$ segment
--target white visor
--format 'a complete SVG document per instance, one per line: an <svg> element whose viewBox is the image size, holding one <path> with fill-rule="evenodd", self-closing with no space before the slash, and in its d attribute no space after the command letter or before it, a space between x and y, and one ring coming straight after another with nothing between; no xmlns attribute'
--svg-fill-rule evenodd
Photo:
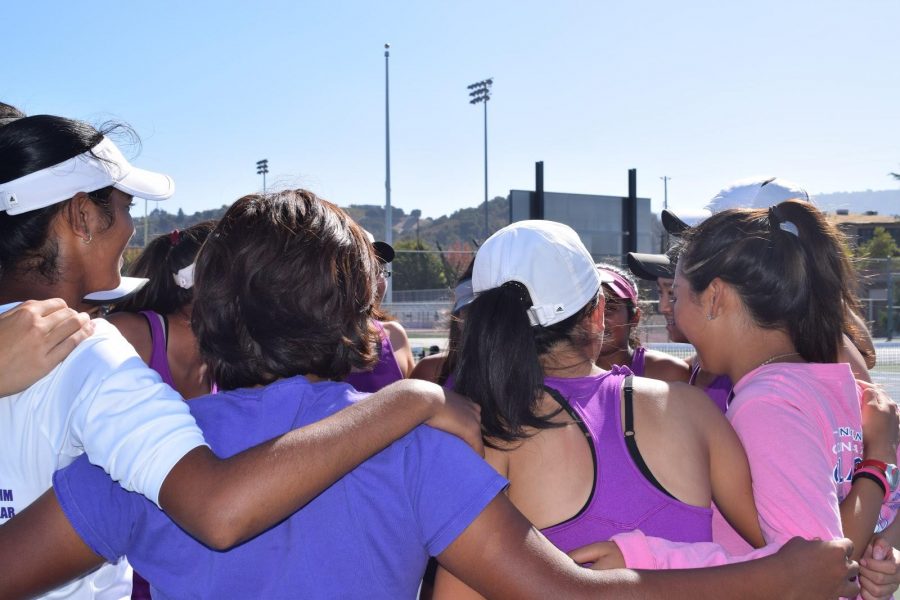
<svg viewBox="0 0 900 600"><path fill-rule="evenodd" d="M100 291L92 293L84 297L84 301L91 304L106 304L121 301L140 291L149 280L145 278L127 277L123 275L119 286L111 290Z"/></svg>
<svg viewBox="0 0 900 600"><path fill-rule="evenodd" d="M194 275L195 263L191 263L191 264L181 269L176 273L173 276L176 285L184 289L191 289L194 284Z"/></svg>
<svg viewBox="0 0 900 600"><path fill-rule="evenodd" d="M90 150L61 163L29 174L9 182L0 184L0 210L15 215L43 208L69 199L79 192L89 193L110 186L130 195L151 200L165 200L174 193L174 182L169 176L133 167L109 138L104 138Z"/></svg>

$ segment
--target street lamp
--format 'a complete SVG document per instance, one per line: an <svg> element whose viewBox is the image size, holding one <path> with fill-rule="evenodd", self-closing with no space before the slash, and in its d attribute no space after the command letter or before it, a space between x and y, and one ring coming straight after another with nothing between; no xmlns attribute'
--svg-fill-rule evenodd
<svg viewBox="0 0 900 600"><path fill-rule="evenodd" d="M490 98L492 82L492 78L477 82L467 86L470 98L470 104L475 105L481 103L484 105L484 191L485 213L485 230L484 239L488 238L489 232L488 209L488 138L487 115L487 103Z"/></svg>
<svg viewBox="0 0 900 600"><path fill-rule="evenodd" d="M263 194L267 193L266 192L266 175L269 171L268 170L268 159L263 159L256 162L257 174L261 174L263 178Z"/></svg>

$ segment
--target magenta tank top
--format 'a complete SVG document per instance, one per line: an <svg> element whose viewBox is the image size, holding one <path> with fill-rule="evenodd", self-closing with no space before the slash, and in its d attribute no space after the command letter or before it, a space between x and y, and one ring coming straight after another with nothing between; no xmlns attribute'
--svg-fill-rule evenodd
<svg viewBox="0 0 900 600"><path fill-rule="evenodd" d="M167 339L163 316L156 312L147 310L140 313L145 316L149 323L151 334L152 351L148 366L159 374L165 383L174 388L175 386L174 379L171 373L167 356Z"/></svg>
<svg viewBox="0 0 900 600"><path fill-rule="evenodd" d="M378 331L381 341L378 351L379 355L379 360L371 370L363 372L353 372L344 380L353 386L357 391L373 393L394 382L404 378L401 370L397 362L387 333L379 321L373 320L372 323Z"/></svg>
<svg viewBox="0 0 900 600"><path fill-rule="evenodd" d="M572 412L583 422L596 466L594 485L591 496L579 513L565 522L543 529L543 534L560 549L567 552L584 545L609 538L616 534L639 529L647 535L680 542L712 541L712 510L685 504L657 488L644 476L628 451L622 427L621 392L625 378L632 374L627 368L614 366L612 370L601 375L570 379L545 377L545 385L556 390L567 401Z"/></svg>
<svg viewBox="0 0 900 600"><path fill-rule="evenodd" d="M645 348L642 346L638 346L634 351L632 358L630 370L636 376L643 377L645 372Z"/></svg>
<svg viewBox="0 0 900 600"><path fill-rule="evenodd" d="M730 379L727 375L719 375L703 390L723 413L727 412L728 399L732 391L733 385ZM695 385L695 383L700 371L699 365L693 367L689 381L689 385Z"/></svg>

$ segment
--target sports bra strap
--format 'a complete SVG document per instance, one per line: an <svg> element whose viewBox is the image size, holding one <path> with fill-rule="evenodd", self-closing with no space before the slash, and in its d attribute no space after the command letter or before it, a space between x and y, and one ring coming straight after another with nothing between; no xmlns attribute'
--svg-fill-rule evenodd
<svg viewBox="0 0 900 600"><path fill-rule="evenodd" d="M635 437L633 413L633 375L628 375L623 382L624 410L624 434L625 442L631 457L636 466L647 480L651 484L663 493L672 498L678 500L662 486L649 469L644 460L637 445Z"/></svg>

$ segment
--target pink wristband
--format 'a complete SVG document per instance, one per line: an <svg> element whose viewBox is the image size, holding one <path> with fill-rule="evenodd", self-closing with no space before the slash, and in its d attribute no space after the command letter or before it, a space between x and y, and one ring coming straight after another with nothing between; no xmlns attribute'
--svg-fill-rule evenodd
<svg viewBox="0 0 900 600"><path fill-rule="evenodd" d="M863 474L876 478L884 491L884 502L888 501L890 497L890 489L884 472L877 468L873 467L863 467L857 469L853 475L852 480L854 483L858 475Z"/></svg>

